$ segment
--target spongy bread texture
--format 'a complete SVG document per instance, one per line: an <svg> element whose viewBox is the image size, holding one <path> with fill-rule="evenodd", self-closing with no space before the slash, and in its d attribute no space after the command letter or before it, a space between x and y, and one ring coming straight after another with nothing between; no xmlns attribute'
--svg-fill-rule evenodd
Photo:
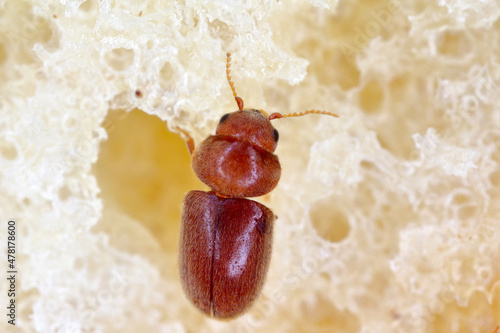
<svg viewBox="0 0 500 333"><path fill-rule="evenodd" d="M500 93L500 4L496 1L337 1L333 0L205 1L6 1L0 1L0 246L6 248L8 218L17 221L17 245L16 326L9 325L3 310L0 332L492 332L500 322ZM177 271L179 215L183 195L190 189L204 189L194 178L179 128L193 135L196 144L213 132L220 116L237 108L225 77L225 53L232 52L232 78L247 107L282 113L319 109L338 113L340 118L315 115L272 121L281 134L277 151L283 170L278 188L260 200L278 215L270 270L262 295L248 313L232 321L220 322L204 317L183 296ZM1 306L7 305L7 284L0 283ZM2 275L7 271L5 259L1 259Z"/></svg>

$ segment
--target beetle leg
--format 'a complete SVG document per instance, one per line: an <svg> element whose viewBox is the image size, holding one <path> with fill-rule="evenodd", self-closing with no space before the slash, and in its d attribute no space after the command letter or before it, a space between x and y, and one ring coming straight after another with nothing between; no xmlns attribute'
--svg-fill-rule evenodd
<svg viewBox="0 0 500 333"><path fill-rule="evenodd" d="M188 147L191 156L193 153L195 148L195 144L193 139L189 134L189 133L178 127L175 127L187 138L184 138Z"/></svg>

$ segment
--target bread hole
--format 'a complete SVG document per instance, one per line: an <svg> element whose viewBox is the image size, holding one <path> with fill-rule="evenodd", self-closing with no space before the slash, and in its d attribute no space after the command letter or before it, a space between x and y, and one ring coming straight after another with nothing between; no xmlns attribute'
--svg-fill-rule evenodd
<svg viewBox="0 0 500 333"><path fill-rule="evenodd" d="M156 237L161 245L168 251L177 251L182 204L185 195L189 190L206 188L196 177L191 169L191 159L184 140L178 135L168 131L165 123L157 117L149 115L137 109L127 113L120 111L110 112L105 122L109 139L101 144L99 157L94 167L94 173L97 179L105 206L111 204L116 204L121 211L138 221Z"/></svg>
<svg viewBox="0 0 500 333"><path fill-rule="evenodd" d="M165 62L165 63L162 67L159 74L160 74L161 81L168 82L170 82L174 75L174 71L170 63L169 62Z"/></svg>
<svg viewBox="0 0 500 333"><path fill-rule="evenodd" d="M4 140L0 140L0 157L6 160L7 160L11 161L16 159L18 155L18 152L16 146L12 143L8 141Z"/></svg>
<svg viewBox="0 0 500 333"><path fill-rule="evenodd" d="M106 61L110 67L116 71L124 71L133 63L134 59L134 51L130 49L122 48L116 48L111 51L105 55Z"/></svg>
<svg viewBox="0 0 500 333"><path fill-rule="evenodd" d="M370 81L364 86L359 95L360 106L367 112L371 113L375 112L379 110L383 99L383 91L381 87L377 81Z"/></svg>
<svg viewBox="0 0 500 333"><path fill-rule="evenodd" d="M71 196L71 192L69 188L66 186L62 186L58 191L58 197L59 197L61 201L65 201L67 199Z"/></svg>
<svg viewBox="0 0 500 333"><path fill-rule="evenodd" d="M312 224L320 237L331 242L339 242L346 238L350 231L350 227L348 219L346 215L335 203L335 199L331 197L317 202L312 207L310 213Z"/></svg>
<svg viewBox="0 0 500 333"><path fill-rule="evenodd" d="M438 52L442 54L450 57L459 58L464 57L472 49L469 41L467 37L463 32L455 31L445 31L437 38L437 48Z"/></svg>
<svg viewBox="0 0 500 333"><path fill-rule="evenodd" d="M88 12L92 11L95 5L95 1L91 0L87 0L83 2L82 2L80 6L78 8L79 10L84 12Z"/></svg>

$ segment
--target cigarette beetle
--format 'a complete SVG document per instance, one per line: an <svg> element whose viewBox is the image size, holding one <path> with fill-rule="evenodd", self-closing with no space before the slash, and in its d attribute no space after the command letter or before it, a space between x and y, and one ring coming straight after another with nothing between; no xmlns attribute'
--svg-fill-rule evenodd
<svg viewBox="0 0 500 333"><path fill-rule="evenodd" d="M187 144L192 157L192 166L197 177L211 188L211 192L189 191L184 200L180 240L180 250L179 265L181 281L185 293L194 305L207 315L220 319L234 318L244 313L251 305L261 291L268 269L271 255L273 224L276 218L270 209L260 203L244 198L265 195L274 189L280 178L281 168L277 156L272 153L276 148L279 136L278 131L271 125L270 120L281 118L301 116L310 113L338 116L324 111L309 110L299 114L286 114L274 113L268 116L263 110L243 109L243 101L237 94L230 75L230 53L227 53L226 76L238 106L239 110L222 116L216 130L216 134L210 136L195 149L193 139L185 132L179 129L187 138Z"/></svg>

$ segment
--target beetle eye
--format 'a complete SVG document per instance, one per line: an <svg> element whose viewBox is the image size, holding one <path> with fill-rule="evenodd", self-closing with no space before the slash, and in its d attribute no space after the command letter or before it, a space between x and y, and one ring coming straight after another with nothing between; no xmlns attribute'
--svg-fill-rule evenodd
<svg viewBox="0 0 500 333"><path fill-rule="evenodd" d="M220 120L219 123L219 124L224 122L228 118L230 114L228 113L224 115L223 115Z"/></svg>
<svg viewBox="0 0 500 333"><path fill-rule="evenodd" d="M279 133L275 128L273 132L275 142L277 143L279 139Z"/></svg>

